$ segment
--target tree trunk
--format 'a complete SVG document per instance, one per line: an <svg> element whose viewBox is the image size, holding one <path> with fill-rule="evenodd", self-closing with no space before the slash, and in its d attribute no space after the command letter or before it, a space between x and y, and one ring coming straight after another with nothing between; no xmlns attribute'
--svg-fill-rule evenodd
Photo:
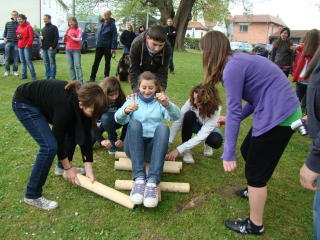
<svg viewBox="0 0 320 240"><path fill-rule="evenodd" d="M181 0L178 8L177 13L174 19L175 26L177 29L177 33L175 47L176 50L185 50L184 45L185 34L187 29L188 23L192 18L191 12L196 0Z"/></svg>
<svg viewBox="0 0 320 240"><path fill-rule="evenodd" d="M160 16L160 21L161 25L166 25L167 20L169 17L174 18L174 14L175 14L173 6L173 1L171 0L149 0L150 3L155 7L159 9L161 17Z"/></svg>

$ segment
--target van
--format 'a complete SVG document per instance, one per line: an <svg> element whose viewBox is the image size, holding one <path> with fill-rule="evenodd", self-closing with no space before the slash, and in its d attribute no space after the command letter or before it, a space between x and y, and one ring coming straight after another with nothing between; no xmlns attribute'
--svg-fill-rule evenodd
<svg viewBox="0 0 320 240"><path fill-rule="evenodd" d="M89 49L93 49L96 48L97 40L96 36L97 28L98 23L93 22L89 22L79 21L78 24L82 31L81 49L81 53L86 53ZM68 28L68 24L64 23L58 27L59 33L59 39L57 48L57 52L60 50L65 50L65 43L63 37L65 33Z"/></svg>

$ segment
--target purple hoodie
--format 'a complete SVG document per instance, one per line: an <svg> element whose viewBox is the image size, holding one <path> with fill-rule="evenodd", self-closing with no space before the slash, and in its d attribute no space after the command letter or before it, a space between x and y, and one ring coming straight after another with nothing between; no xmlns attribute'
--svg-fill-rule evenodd
<svg viewBox="0 0 320 240"><path fill-rule="evenodd" d="M229 56L223 72L223 76L224 86L226 90L226 103L227 113L225 133L225 138L224 151L221 158L228 161L236 161L235 151L238 134L241 121L253 112L253 128L252 135L257 136L261 135L278 125L289 117L299 106L299 101L293 89L285 75L278 66L269 60L263 57L240 52L236 52ZM242 106L242 100L246 101L246 105Z"/></svg>

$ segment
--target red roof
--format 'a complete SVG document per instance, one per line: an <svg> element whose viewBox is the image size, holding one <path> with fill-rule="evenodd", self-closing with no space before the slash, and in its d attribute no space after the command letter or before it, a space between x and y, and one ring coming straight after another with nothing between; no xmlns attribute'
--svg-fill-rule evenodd
<svg viewBox="0 0 320 240"><path fill-rule="evenodd" d="M194 28L198 30L204 30L208 31L209 29L201 24L200 22L189 22L188 25L188 27L186 28L190 29Z"/></svg>
<svg viewBox="0 0 320 240"><path fill-rule="evenodd" d="M235 15L233 18L233 22L236 23L250 22L254 23L267 23L269 22L274 23L281 26L286 26L286 25L282 20L280 17L276 17L269 15Z"/></svg>

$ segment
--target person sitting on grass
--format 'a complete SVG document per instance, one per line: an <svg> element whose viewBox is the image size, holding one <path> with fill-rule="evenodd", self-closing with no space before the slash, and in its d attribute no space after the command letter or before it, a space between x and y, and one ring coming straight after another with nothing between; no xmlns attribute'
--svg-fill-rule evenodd
<svg viewBox="0 0 320 240"><path fill-rule="evenodd" d="M218 149L222 144L223 138L221 132L217 127L216 120L220 116L221 106L221 101L216 88L210 87L204 84L200 84L193 87L190 92L190 98L185 103L181 109L181 115L179 119L173 123L170 129L169 143L172 143L180 128L182 128L182 144L167 154L166 159L169 160L174 160L179 155L183 155L183 161L187 163L194 163L194 160L190 150L202 142L204 142L204 156L213 156L212 148ZM192 138L192 133L196 133L196 135Z"/></svg>
<svg viewBox="0 0 320 240"><path fill-rule="evenodd" d="M143 203L145 207L156 207L158 204L158 196L157 185L160 183L161 175L163 171L164 160L168 149L169 131L169 127L162 122L165 120L174 121L178 119L180 115L180 111L178 107L172 103L162 90L161 86L153 73L147 71L140 75L138 81L138 91L136 96L129 98L119 110L115 114L115 119L117 123L124 124L129 123L125 139L124 146L125 152L132 162L132 175L134 182L130 195L130 199L134 204L138 205ZM150 162L150 167L146 175L146 162Z"/></svg>
<svg viewBox="0 0 320 240"><path fill-rule="evenodd" d="M80 146L85 169L87 177L94 181L95 179L92 168L93 156L91 137L91 127L106 107L106 99L102 90L97 84L91 83L82 85L77 81L70 82L55 80L41 80L23 84L16 89L12 102L12 107L16 116L39 146L39 151L36 157L24 198L24 202L28 204L45 210L49 210L58 207L58 203L47 199L43 197L42 189L45 183L53 161L56 154L61 161L65 174L67 180L74 183L78 180L77 175L78 171L70 164L76 143ZM66 138L73 139L72 145L70 142L66 144Z"/></svg>
<svg viewBox="0 0 320 240"><path fill-rule="evenodd" d="M115 122L114 117L115 112L123 105L126 100L125 94L121 87L120 82L114 77L106 77L99 85L103 90L106 96L107 100L107 108L103 114L98 122L97 127L93 129L93 142L97 141L104 147L108 149L108 154L114 154L117 150L123 146L123 142L125 137L127 128L127 124L124 125L122 129L120 139L117 138L117 130L123 126ZM102 134L105 130L108 134L108 139L105 139Z"/></svg>

